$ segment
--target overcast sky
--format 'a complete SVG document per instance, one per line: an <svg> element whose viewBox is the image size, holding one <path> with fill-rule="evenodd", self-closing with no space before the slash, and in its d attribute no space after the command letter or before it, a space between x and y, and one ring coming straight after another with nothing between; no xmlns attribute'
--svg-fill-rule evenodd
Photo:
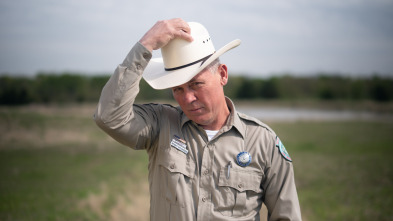
<svg viewBox="0 0 393 221"><path fill-rule="evenodd" d="M157 20L180 17L188 21L196 21L205 25L211 34L214 45L218 49L233 39L242 39L242 45L222 56L222 61L228 65L230 73L244 74L258 76L269 76L276 73L288 72L296 74L308 74L318 72L338 72L351 75L365 75L376 73L393 76L393 0L234 0L213 1L203 0L193 1L181 0L145 0L139 1L127 0L0 0L0 73L23 74L34 74L40 71L48 72L52 71L59 72L66 71L90 73L111 73L124 58L130 49Z"/></svg>

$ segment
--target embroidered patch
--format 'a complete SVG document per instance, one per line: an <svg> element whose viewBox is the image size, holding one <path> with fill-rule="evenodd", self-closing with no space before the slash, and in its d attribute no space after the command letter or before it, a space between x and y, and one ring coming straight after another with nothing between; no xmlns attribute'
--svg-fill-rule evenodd
<svg viewBox="0 0 393 221"><path fill-rule="evenodd" d="M182 139L176 135L175 134L170 144L173 147L177 149L185 154L188 154L187 145L186 146L186 141Z"/></svg>
<svg viewBox="0 0 393 221"><path fill-rule="evenodd" d="M277 135L276 137L276 147L278 147L281 154L285 159L291 162L292 162L292 160L287 151L285 147Z"/></svg>

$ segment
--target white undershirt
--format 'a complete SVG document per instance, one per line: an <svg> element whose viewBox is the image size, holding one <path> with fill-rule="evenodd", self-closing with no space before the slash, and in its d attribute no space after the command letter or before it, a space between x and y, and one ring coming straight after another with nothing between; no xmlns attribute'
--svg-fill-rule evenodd
<svg viewBox="0 0 393 221"><path fill-rule="evenodd" d="M206 130L205 128L206 133L208 137L209 142L218 132L218 130Z"/></svg>

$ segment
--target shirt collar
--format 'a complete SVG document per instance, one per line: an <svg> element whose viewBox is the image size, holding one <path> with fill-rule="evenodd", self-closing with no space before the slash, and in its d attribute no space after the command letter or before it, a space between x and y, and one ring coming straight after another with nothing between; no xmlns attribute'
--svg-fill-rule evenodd
<svg viewBox="0 0 393 221"><path fill-rule="evenodd" d="M233 127L240 133L243 138L245 137L245 131L246 127L242 121L241 120L236 110L233 102L227 97L225 97L226 102L228 107L230 111L230 114L225 124L220 130L220 131L224 132L228 131ZM181 127L183 127L185 123L191 121L184 113L181 109L180 107L177 108L182 112Z"/></svg>

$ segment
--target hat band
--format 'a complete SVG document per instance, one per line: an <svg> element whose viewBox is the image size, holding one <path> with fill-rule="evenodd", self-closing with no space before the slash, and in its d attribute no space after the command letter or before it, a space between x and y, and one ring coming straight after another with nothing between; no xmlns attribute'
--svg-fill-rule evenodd
<svg viewBox="0 0 393 221"><path fill-rule="evenodd" d="M209 58L215 53L213 53L203 58L191 63L184 65L172 68L165 68L165 71L172 71L180 69L185 68L198 63L202 61L201 65Z"/></svg>

